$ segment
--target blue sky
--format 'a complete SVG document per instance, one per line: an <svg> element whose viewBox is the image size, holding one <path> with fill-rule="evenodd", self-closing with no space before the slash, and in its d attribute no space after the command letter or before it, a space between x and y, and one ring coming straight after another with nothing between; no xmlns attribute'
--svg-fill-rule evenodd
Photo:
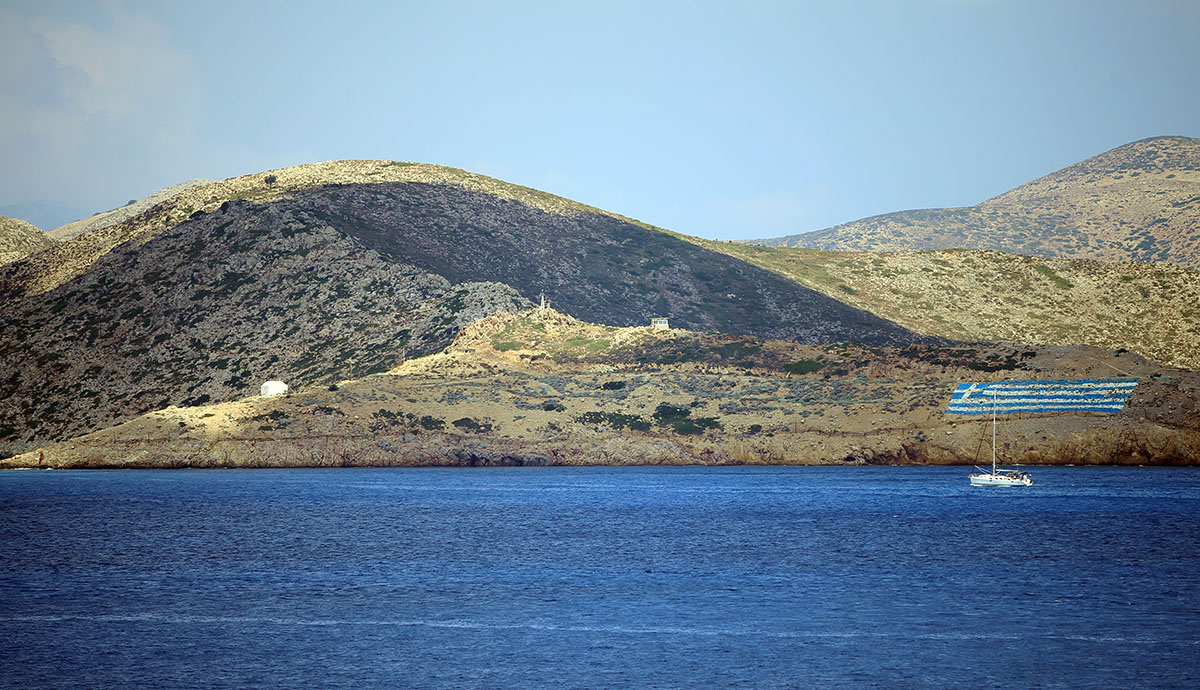
<svg viewBox="0 0 1200 690"><path fill-rule="evenodd" d="M48 199L96 213L190 178L222 178L307 162L347 158L398 159L452 165L549 191L678 231L711 238L740 239L810 231L873 214L908 208L967 205L1129 141L1162 134L1200 135L1200 2L919 0L883 2L253 2L6 2L0 9L0 206Z"/></svg>

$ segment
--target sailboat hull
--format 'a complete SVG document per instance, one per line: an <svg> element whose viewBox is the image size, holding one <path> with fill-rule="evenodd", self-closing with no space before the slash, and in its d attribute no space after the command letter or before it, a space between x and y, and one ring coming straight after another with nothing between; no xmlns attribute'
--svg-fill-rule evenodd
<svg viewBox="0 0 1200 690"><path fill-rule="evenodd" d="M1028 475L1020 474L1016 475L1002 474L974 474L970 476L970 484L973 486L1032 486L1032 479Z"/></svg>

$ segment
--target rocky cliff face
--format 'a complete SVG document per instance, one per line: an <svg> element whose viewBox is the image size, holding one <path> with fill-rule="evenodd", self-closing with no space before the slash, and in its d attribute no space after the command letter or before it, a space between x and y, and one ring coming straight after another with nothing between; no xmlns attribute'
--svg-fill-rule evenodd
<svg viewBox="0 0 1200 690"><path fill-rule="evenodd" d="M1049 175L971 207L910 210L870 217L810 233L758 241L766 245L854 251L897 251L958 248L987 249L1047 257L1099 259L1109 261L1167 261L1200 270L1200 139L1181 137L1157 137L1127 144Z"/></svg>

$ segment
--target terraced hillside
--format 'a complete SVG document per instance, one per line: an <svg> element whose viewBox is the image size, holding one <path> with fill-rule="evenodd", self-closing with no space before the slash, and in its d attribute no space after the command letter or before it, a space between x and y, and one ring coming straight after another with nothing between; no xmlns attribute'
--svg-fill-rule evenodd
<svg viewBox="0 0 1200 690"><path fill-rule="evenodd" d="M677 238L559 198L448 169L362 162L311 166L186 190L123 223L85 233L0 270L6 300L0 313L0 358L18 365L0 375L0 453L12 453L109 425L152 409L234 399L254 391L263 380L280 377L294 385L312 385L386 369L402 359L445 347L463 324L497 310L517 309L544 293L553 304L580 317L614 325L640 325L661 314L688 328L821 342L851 341L881 346L931 341L767 271ZM407 182L353 183L336 180L412 175ZM219 193L243 198L222 201Z"/></svg>
<svg viewBox="0 0 1200 690"><path fill-rule="evenodd" d="M34 225L18 219L0 216L0 265L8 264L53 245L55 242Z"/></svg>
<svg viewBox="0 0 1200 690"><path fill-rule="evenodd" d="M1034 256L1095 259L1108 261L1173 262L1196 270L1200 269L1200 139L1181 137L1157 137L1130 143L1061 170L971 207L909 210L866 218L805 234L753 241L763 245L849 251L900 251L955 248L990 249Z"/></svg>
<svg viewBox="0 0 1200 690"><path fill-rule="evenodd" d="M1171 264L1033 258L993 251L965 250L898 252L850 252L762 247L735 243L700 241L706 246L736 256L918 332L958 340L982 340L1054 345L1086 344L1114 350L1127 349L1169 366L1200 370L1200 274Z"/></svg>
<svg viewBox="0 0 1200 690"><path fill-rule="evenodd" d="M740 463L832 464L971 463L979 460L988 421L943 412L957 382L967 380L1097 378L1117 367L1140 379L1125 409L1117 413L1041 414L1003 420L1001 461L1031 464L1092 463L1200 463L1200 376L1193 372L1169 372L1135 355L1082 347L1035 347L989 344L934 347L879 348L849 345L807 345L765 339L588 324L545 308L519 313L496 313L467 327L446 352L405 362L386 374L294 391L290 395L156 411L116 426L0 462L0 467L201 467L397 465L731 464Z"/></svg>

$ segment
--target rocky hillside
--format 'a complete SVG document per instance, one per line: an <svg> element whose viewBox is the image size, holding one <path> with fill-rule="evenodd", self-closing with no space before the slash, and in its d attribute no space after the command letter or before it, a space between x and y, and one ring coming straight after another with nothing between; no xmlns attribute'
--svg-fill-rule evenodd
<svg viewBox="0 0 1200 690"><path fill-rule="evenodd" d="M0 265L9 264L52 245L56 243L39 229L33 225L18 219L0 216Z"/></svg>
<svg viewBox="0 0 1200 690"><path fill-rule="evenodd" d="M106 228L138 215L186 190L210 184L213 180L195 179L162 189L143 199L134 201L119 208L96 214L88 218L75 221L51 230L47 234L54 239L61 241L67 240L83 233Z"/></svg>
<svg viewBox="0 0 1200 690"><path fill-rule="evenodd" d="M509 284L530 300L544 293L556 307L579 318L606 324L627 326L647 323L652 316L667 316L680 327L817 342L850 341L877 344L913 343L912 333L772 273L666 234L603 213L585 212L563 215L543 212L524 204L452 185L411 183L350 186L297 191L278 203L308 213L390 259L404 261L455 281L491 281Z"/></svg>
<svg viewBox="0 0 1200 690"><path fill-rule="evenodd" d="M435 274L384 258L314 218L276 208L243 202L175 227L142 245L123 245L106 254L84 274L50 292L9 302L0 316L0 359L17 365L0 374L0 448L12 452L49 438L64 438L170 405L190 405L248 395L266 379L283 378L296 386L383 371L412 354L438 350L449 343L463 324L499 309L512 309L528 304L512 288L492 283L453 283Z"/></svg>
<svg viewBox="0 0 1200 690"><path fill-rule="evenodd" d="M703 464L764 463L812 464L983 463L990 454L988 420L944 413L953 388L963 380L1106 378L1115 368L1141 380L1121 413L1029 415L1001 420L998 451L1002 462L1030 464L1134 463L1195 464L1200 461L1200 374L1165 370L1135 355L1083 347L1017 347L1002 345L884 348L843 345L814 346L766 339L589 324L550 310L536 309L517 314L496 313L466 328L446 352L407 361L385 374L308 388L283 396L156 411L117 426L1 461L0 467L197 467L400 465Z"/></svg>
<svg viewBox="0 0 1200 690"><path fill-rule="evenodd" d="M1048 175L972 207L911 210L870 217L810 233L754 242L766 245L854 251L896 251L957 248L990 249L1034 256L1095 259L1108 261L1173 262L1195 270L1200 269L1200 139L1181 137L1156 137L1127 144Z"/></svg>
<svg viewBox="0 0 1200 690"><path fill-rule="evenodd" d="M1092 260L1040 259L986 250L957 250L902 252L840 252L755 246L736 243L699 241L707 247L726 252L915 331L957 340L984 340L1055 345L1086 344L1109 349L1127 349L1169 366L1200 370L1200 274L1169 263L1104 262Z"/></svg>
<svg viewBox="0 0 1200 690"><path fill-rule="evenodd" d="M281 378L294 385L312 385L386 369L402 359L445 347L464 323L497 310L517 309L544 293L554 305L579 317L614 325L643 324L656 315L688 328L784 338L810 343L848 341L883 346L933 341L770 272L615 216L534 191L448 169L379 162L310 165L185 190L134 218L85 233L0 270L0 288L7 297L0 317L0 358L18 365L0 375L0 453L13 453L106 426L149 410L233 399L253 392L264 379ZM355 182L389 177L412 177L409 181Z"/></svg>

